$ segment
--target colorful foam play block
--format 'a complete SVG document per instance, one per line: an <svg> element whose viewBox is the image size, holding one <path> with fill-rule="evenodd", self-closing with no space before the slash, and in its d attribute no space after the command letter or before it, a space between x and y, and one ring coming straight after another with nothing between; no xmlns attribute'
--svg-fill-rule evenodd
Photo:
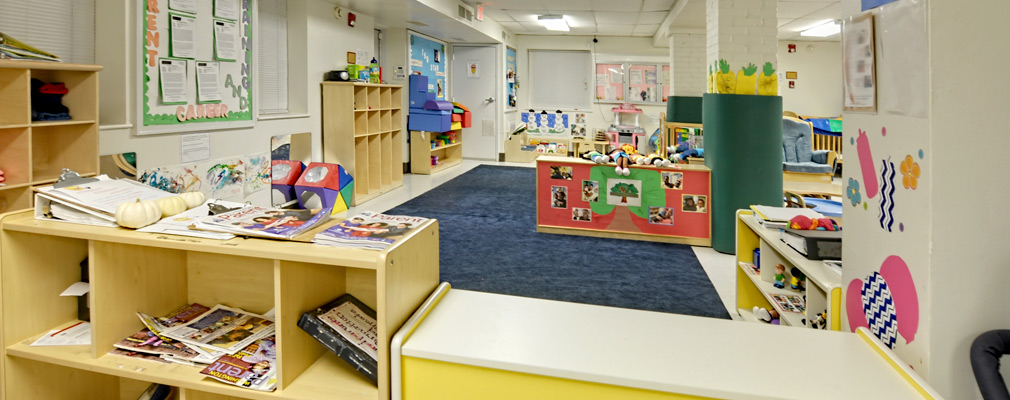
<svg viewBox="0 0 1010 400"><path fill-rule="evenodd" d="M462 122L462 114L458 114L454 113L451 116L451 121L454 122Z"/></svg>
<svg viewBox="0 0 1010 400"><path fill-rule="evenodd" d="M471 112L467 109L462 115L462 120L461 120L463 129L464 128L470 128L471 126Z"/></svg>
<svg viewBox="0 0 1010 400"><path fill-rule="evenodd" d="M272 160L271 165L271 181L272 200L274 204L281 204L289 202L297 198L294 185L305 169L305 165L301 161L283 160Z"/></svg>
<svg viewBox="0 0 1010 400"><path fill-rule="evenodd" d="M408 129L411 130L435 132L444 132L450 130L451 123L449 111L444 111L426 110L413 108L409 110L408 119Z"/></svg>
<svg viewBox="0 0 1010 400"><path fill-rule="evenodd" d="M411 74L409 80L409 107L416 108L422 107L427 100L428 88L428 77L421 75L415 75Z"/></svg>
<svg viewBox="0 0 1010 400"><path fill-rule="evenodd" d="M346 172L343 167L337 164L312 162L308 166L295 185L295 190L298 196L299 203L302 208L315 208L320 207L325 208L332 207L331 214L346 211L350 206L353 194L354 181L352 176ZM317 200L312 199L317 196L321 205L314 204Z"/></svg>
<svg viewBox="0 0 1010 400"><path fill-rule="evenodd" d="M454 130L461 129L462 129L462 125L461 122L451 122L450 129Z"/></svg>
<svg viewBox="0 0 1010 400"><path fill-rule="evenodd" d="M450 112L454 109L451 103L447 101L437 100L433 100L425 102L423 108L427 110L431 110L446 111Z"/></svg>

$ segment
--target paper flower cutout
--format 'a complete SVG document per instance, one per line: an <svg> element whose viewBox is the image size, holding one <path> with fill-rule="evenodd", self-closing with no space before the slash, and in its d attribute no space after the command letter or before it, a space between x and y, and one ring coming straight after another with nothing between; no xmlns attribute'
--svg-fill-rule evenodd
<svg viewBox="0 0 1010 400"><path fill-rule="evenodd" d="M862 201L861 197L859 181L852 178L850 178L846 192L846 196L850 201L853 206L857 205Z"/></svg>
<svg viewBox="0 0 1010 400"><path fill-rule="evenodd" d="M914 190L917 189L917 182L920 175L920 167L913 159L911 155L907 155L900 165L900 171L903 176L903 184L905 188Z"/></svg>

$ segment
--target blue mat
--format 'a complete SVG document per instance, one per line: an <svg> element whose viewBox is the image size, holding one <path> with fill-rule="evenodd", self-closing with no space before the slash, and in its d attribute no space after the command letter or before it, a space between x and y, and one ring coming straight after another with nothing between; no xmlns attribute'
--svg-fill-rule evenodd
<svg viewBox="0 0 1010 400"><path fill-rule="evenodd" d="M479 166L454 179L384 213L437 218L440 225L440 262L441 280L450 282L453 288L581 303L729 319L729 315L690 247L682 245L540 233L536 232L535 203L535 168Z"/></svg>

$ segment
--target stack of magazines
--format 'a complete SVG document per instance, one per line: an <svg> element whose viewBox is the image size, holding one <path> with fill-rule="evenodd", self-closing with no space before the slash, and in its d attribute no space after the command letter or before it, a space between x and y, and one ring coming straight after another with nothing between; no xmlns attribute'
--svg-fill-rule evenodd
<svg viewBox="0 0 1010 400"><path fill-rule="evenodd" d="M313 242L322 245L371 249L380 250L387 248L400 238L407 234L410 230L423 224L429 218L407 216L387 215L365 211L326 229L316 234Z"/></svg>
<svg viewBox="0 0 1010 400"><path fill-rule="evenodd" d="M236 210L197 219L193 225L193 229L229 233L240 236L250 236L289 240L318 226L329 219L331 208L304 210L269 208L255 206L246 206Z"/></svg>
<svg viewBox="0 0 1010 400"><path fill-rule="evenodd" d="M56 55L43 51L18 40L4 33L0 32L0 59L11 59L20 60L43 61L58 62L62 61Z"/></svg>
<svg viewBox="0 0 1010 400"><path fill-rule="evenodd" d="M276 372L275 325L270 318L234 308L218 305L212 308L195 303L181 308L166 316L157 318L141 313L137 313L146 328L114 344L113 354L190 365L207 365L200 373L230 384L262 391L273 391L276 387Z"/></svg>

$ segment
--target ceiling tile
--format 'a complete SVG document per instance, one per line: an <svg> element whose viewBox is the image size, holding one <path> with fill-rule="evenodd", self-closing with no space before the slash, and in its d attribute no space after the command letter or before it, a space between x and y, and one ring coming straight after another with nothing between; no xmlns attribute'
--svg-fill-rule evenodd
<svg viewBox="0 0 1010 400"><path fill-rule="evenodd" d="M660 11L667 12L671 9L673 4L673 0L644 0L642 11L648 12L651 11ZM695 1L700 1L698 0L692 0Z"/></svg>
<svg viewBox="0 0 1010 400"><path fill-rule="evenodd" d="M506 12L501 10L491 9L485 9L485 15L495 21L500 23L505 22L514 21L512 17Z"/></svg>
<svg viewBox="0 0 1010 400"><path fill-rule="evenodd" d="M595 11L611 11L636 12L641 11L643 0L591 0L592 10Z"/></svg>
<svg viewBox="0 0 1010 400"><path fill-rule="evenodd" d="M837 20L841 18L841 7L840 3L836 2L833 4L828 6L804 16L804 18L829 19Z"/></svg>
<svg viewBox="0 0 1010 400"><path fill-rule="evenodd" d="M666 16L668 12L641 12L637 21L638 24L658 24L662 23Z"/></svg>
<svg viewBox="0 0 1010 400"><path fill-rule="evenodd" d="M597 30L595 25L588 26L578 27L572 26L567 34L574 35L583 35L596 34Z"/></svg>
<svg viewBox="0 0 1010 400"><path fill-rule="evenodd" d="M561 14L565 16L565 19L571 27L591 27L595 28L596 21L592 12L584 11L573 11L559 12L550 11L555 14Z"/></svg>
<svg viewBox="0 0 1010 400"><path fill-rule="evenodd" d="M514 32L521 31L525 31L525 28L518 22L510 22L506 21L504 22L499 22L500 25Z"/></svg>
<svg viewBox="0 0 1010 400"><path fill-rule="evenodd" d="M527 10L506 10L506 12L513 20L521 22L533 22L537 21L538 15L545 12L544 10L537 11L531 10L525 9Z"/></svg>
<svg viewBox="0 0 1010 400"><path fill-rule="evenodd" d="M598 11L594 13L596 22L599 24L635 24L638 20L639 13L629 12L602 12Z"/></svg>
<svg viewBox="0 0 1010 400"><path fill-rule="evenodd" d="M549 1L542 1L546 8L557 10L576 11L592 11L591 0L551 0Z"/></svg>
<svg viewBox="0 0 1010 400"><path fill-rule="evenodd" d="M633 29L632 36L651 36L655 34L658 29L660 25L658 24L636 24Z"/></svg>
<svg viewBox="0 0 1010 400"><path fill-rule="evenodd" d="M634 26L635 25L601 24L597 24L597 30L600 35L627 36L631 36Z"/></svg>
<svg viewBox="0 0 1010 400"><path fill-rule="evenodd" d="M547 5L545 1L541 0L510 0L506 2L503 1L501 5L493 8L508 9L516 9L521 10L525 9L532 10L545 10ZM485 10L487 7L485 5Z"/></svg>
<svg viewBox="0 0 1010 400"><path fill-rule="evenodd" d="M521 24L526 31L541 33L549 32L544 26L537 22L521 22Z"/></svg>
<svg viewBox="0 0 1010 400"><path fill-rule="evenodd" d="M824 19L810 19L800 18L792 21L779 27L779 31L798 32L804 30L822 23L828 21Z"/></svg>
<svg viewBox="0 0 1010 400"><path fill-rule="evenodd" d="M822 9L835 2L827 1L816 2L808 1L778 1L777 14L780 19L791 19L803 17L812 12Z"/></svg>

